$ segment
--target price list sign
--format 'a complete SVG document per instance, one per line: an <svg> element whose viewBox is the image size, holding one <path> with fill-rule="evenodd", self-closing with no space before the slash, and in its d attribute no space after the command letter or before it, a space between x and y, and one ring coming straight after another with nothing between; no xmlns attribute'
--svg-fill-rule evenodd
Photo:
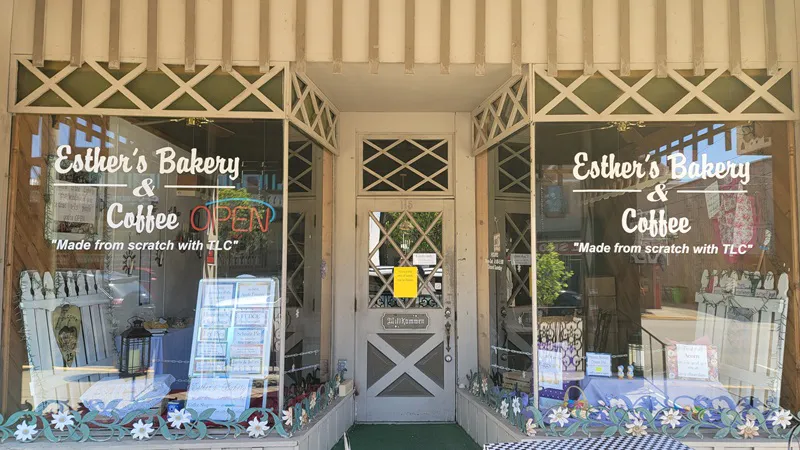
<svg viewBox="0 0 800 450"><path fill-rule="evenodd" d="M198 292L195 333L192 346L190 369L192 376L203 376L262 379L267 377L270 364L270 344L272 340L273 324L278 304L278 278L267 278L223 279L201 280Z"/></svg>

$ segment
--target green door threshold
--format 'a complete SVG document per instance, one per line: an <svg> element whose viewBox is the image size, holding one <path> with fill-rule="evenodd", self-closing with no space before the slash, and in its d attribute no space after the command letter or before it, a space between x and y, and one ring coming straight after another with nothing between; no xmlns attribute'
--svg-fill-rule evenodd
<svg viewBox="0 0 800 450"><path fill-rule="evenodd" d="M434 424L421 423L417 424L355 424L347 433L352 450L459 450L479 450L480 448L461 427L456 424ZM336 450L345 450L344 443L342 439L332 448Z"/></svg>

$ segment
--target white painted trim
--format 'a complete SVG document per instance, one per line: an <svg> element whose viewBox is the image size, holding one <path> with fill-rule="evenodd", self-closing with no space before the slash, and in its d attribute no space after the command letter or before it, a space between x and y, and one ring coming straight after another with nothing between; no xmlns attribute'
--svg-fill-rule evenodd
<svg viewBox="0 0 800 450"><path fill-rule="evenodd" d="M457 309L456 332L456 375L457 383L466 382L466 374L478 366L478 330L477 326L478 310L476 273L478 269L476 242L475 159L472 155L471 126L471 115L467 113L456 113L454 120L455 135L451 152L451 168L455 173L452 177L452 187L457 194L455 198L455 243L456 305Z"/></svg>

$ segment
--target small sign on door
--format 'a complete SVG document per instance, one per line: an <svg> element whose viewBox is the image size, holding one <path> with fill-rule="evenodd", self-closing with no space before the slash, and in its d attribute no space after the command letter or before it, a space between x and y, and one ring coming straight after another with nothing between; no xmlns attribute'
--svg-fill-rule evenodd
<svg viewBox="0 0 800 450"><path fill-rule="evenodd" d="M418 295L417 273L418 269L415 267L394 267L393 274L393 293L395 298L416 298Z"/></svg>
<svg viewBox="0 0 800 450"><path fill-rule="evenodd" d="M432 266L436 265L437 261L437 253L414 253L412 257L412 264L415 266Z"/></svg>

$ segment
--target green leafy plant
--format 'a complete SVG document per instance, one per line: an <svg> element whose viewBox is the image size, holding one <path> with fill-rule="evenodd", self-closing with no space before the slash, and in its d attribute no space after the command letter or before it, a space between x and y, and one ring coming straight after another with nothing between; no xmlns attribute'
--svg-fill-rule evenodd
<svg viewBox="0 0 800 450"><path fill-rule="evenodd" d="M567 282L573 275L573 271L567 270L565 263L560 258L553 244L548 244L545 251L537 255L536 263L537 269L537 301L540 306L552 305L564 289L568 287Z"/></svg>

